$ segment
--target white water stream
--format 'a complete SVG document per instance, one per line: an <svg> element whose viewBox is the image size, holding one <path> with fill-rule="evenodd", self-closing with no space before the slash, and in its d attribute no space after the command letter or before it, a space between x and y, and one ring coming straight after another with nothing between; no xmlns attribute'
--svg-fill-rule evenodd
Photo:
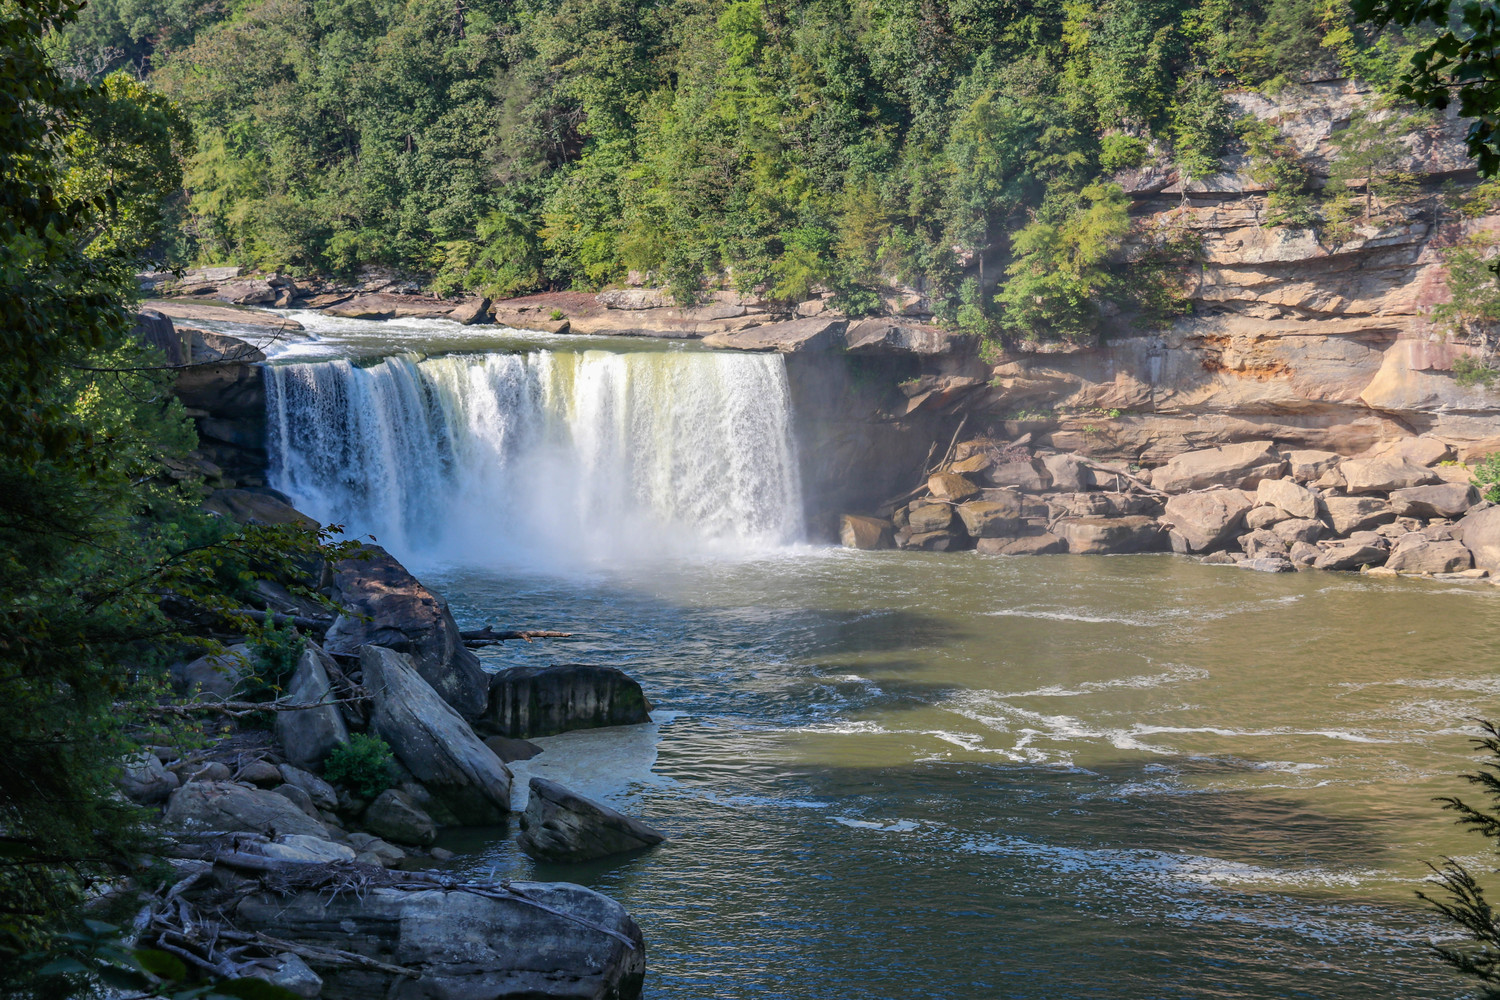
<svg viewBox="0 0 1500 1000"><path fill-rule="evenodd" d="M707 551L734 554L794 542L801 536L802 513L785 370L779 356L680 351L533 350L523 353L392 356L365 368L346 360L277 365L268 370L271 482L322 522L343 524L351 535L370 535L401 558L469 565L591 566Z"/></svg>

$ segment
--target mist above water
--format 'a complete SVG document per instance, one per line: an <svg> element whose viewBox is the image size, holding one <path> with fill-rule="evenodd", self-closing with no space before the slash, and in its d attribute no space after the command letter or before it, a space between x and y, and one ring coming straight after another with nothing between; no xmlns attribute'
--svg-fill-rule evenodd
<svg viewBox="0 0 1500 1000"><path fill-rule="evenodd" d="M785 370L780 357L681 351L537 351L425 358L396 355L364 368L347 360L273 366L267 375L271 481L308 513L326 523L343 524L350 535L370 535L399 557L419 563L568 569L699 554L747 554L799 540L803 518Z"/></svg>

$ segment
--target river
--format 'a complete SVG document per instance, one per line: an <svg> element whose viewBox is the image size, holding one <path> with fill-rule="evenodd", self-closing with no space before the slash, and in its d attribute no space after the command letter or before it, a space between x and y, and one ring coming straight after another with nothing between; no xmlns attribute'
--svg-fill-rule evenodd
<svg viewBox="0 0 1500 1000"><path fill-rule="evenodd" d="M1486 865L1482 841L1457 831L1431 798L1465 790L1456 775L1473 764L1468 717L1497 713L1500 592L1488 587L1317 573L1257 574L1167 556L988 558L971 553L857 552L801 545L783 515L798 499L778 437L793 422L767 358L725 357L687 348L461 330L448 324L363 324L298 314L320 339L290 346L278 364L363 356L340 375L350 399L382 379L395 386L354 423L347 403L325 405L318 420L380 444L374 451L331 452L304 428L280 444L280 484L313 514L375 533L450 602L461 624L567 629L575 638L486 649L488 667L577 660L617 666L639 679L655 704L653 725L539 739L546 752L513 770L551 776L658 826L671 840L648 853L585 866L535 865L500 831L452 831L444 837L466 872L581 882L618 898L647 937L650 998L943 998L1462 997L1469 989L1425 950L1448 930L1414 898L1430 860L1453 854ZM460 381L526 418L496 422L452 394ZM570 373L596 367L595 390L553 377L563 354ZM639 412L645 385L673 388L654 417ZM630 372L634 353L689 375ZM390 457L432 458L418 482ZM369 427L421 434L396 447Z"/></svg>

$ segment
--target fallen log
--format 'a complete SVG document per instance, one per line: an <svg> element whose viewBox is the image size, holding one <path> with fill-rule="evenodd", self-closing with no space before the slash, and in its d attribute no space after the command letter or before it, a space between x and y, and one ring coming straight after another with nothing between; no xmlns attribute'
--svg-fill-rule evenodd
<svg viewBox="0 0 1500 1000"><path fill-rule="evenodd" d="M546 638L565 638L572 637L572 633L550 630L496 630L491 626L487 626L482 629L461 631L459 636L468 648L480 648L510 640L523 640L529 642L535 639Z"/></svg>

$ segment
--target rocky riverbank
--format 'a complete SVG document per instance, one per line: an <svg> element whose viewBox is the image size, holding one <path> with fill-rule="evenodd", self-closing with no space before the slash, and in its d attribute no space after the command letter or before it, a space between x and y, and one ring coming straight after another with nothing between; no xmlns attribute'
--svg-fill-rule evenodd
<svg viewBox="0 0 1500 1000"><path fill-rule="evenodd" d="M1347 458L1326 450L1281 450L1270 440L1182 453L1156 469L1134 469L1081 456L986 438L965 440L919 490L871 516L846 514L840 526L843 545L862 549L907 548L931 551L975 550L990 555L1109 554L1170 551L1271 573L1305 568L1477 580L1500 570L1500 508L1481 497L1470 468L1453 461L1450 448L1431 437L1412 437Z"/></svg>
<svg viewBox="0 0 1500 1000"><path fill-rule="evenodd" d="M491 674L472 649L532 633L460 630L446 604L382 549L369 545L343 561L298 570L327 603L294 596L286 581L261 581L247 598L247 615L281 622L280 638L233 640L222 654L185 659L171 666L172 694L159 708L169 717L206 720L207 739L174 740L166 731L120 772L121 795L156 812L167 881L119 887L100 904L124 900L136 914L128 942L179 957L191 970L225 979L260 977L303 997L549 997L631 1000L643 989L646 948L641 930L618 902L567 883L494 883L450 877L443 866L455 856L435 844L444 826L492 827L496 838L509 836L517 802L528 801L520 822L520 848L553 864L585 861L662 842L661 832L539 777L522 794L507 763L542 752L527 737L648 722L650 705L637 682L613 668L571 664ZM202 428L228 409L243 408L260 354L239 341L146 315L142 332L186 369L178 388ZM204 509L246 524L316 526L275 491L261 485L253 454L240 469L200 453L178 473L211 476ZM207 448L242 445L209 438Z"/></svg>

